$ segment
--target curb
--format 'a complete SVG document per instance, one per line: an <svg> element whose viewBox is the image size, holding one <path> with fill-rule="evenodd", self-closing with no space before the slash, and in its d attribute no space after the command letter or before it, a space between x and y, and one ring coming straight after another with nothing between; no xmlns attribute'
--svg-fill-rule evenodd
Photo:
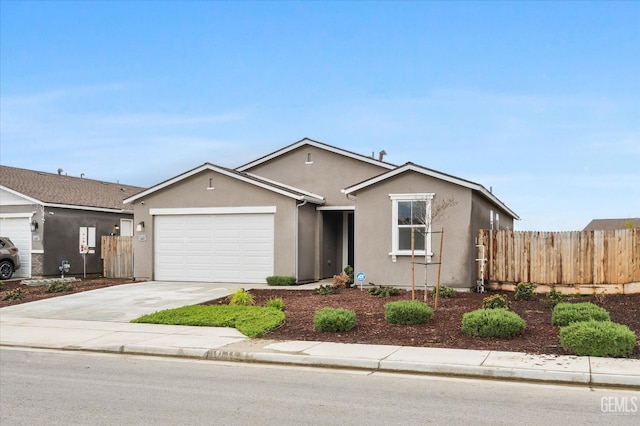
<svg viewBox="0 0 640 426"><path fill-rule="evenodd" d="M296 354L292 353L237 351L232 350L201 348L186 348L166 346L151 346L131 344L121 345L110 345L102 347L90 347L74 345L59 347L48 345L27 345L0 343L0 347L23 348L134 355L186 358L215 361L257 363L324 368L336 368L362 370L378 372L414 374L496 380L523 381L539 383L551 383L555 384L625 388L640 390L640 376L632 375L608 374L590 372L537 370L524 368L513 368L493 366L449 364L428 362L386 360Z"/></svg>

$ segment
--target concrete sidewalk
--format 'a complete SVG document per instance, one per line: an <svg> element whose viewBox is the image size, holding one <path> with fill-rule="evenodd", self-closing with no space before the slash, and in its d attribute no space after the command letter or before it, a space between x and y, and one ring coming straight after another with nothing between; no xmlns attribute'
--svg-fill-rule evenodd
<svg viewBox="0 0 640 426"><path fill-rule="evenodd" d="M604 386L621 386L640 389L640 360L569 356L535 355L509 352L334 343L307 341L277 341L248 338L233 328L197 327L143 324L134 324L129 321L142 315L164 309L199 303L228 295L237 288L258 288L267 286L261 285L142 282L116 286L7 307L0 309L0 346L92 351L113 353L189 357L202 359L362 369L373 371L401 372L535 381ZM294 289L318 287L316 283Z"/></svg>
<svg viewBox="0 0 640 426"><path fill-rule="evenodd" d="M248 338L233 328L195 327L126 323L116 322L22 318L3 314L0 318L0 342L2 346L92 351L113 353L189 357L202 359L361 369L379 371L523 380L602 386L622 386L640 389L640 360L569 356L533 355L522 353L376 345L347 344L309 341L276 341Z"/></svg>

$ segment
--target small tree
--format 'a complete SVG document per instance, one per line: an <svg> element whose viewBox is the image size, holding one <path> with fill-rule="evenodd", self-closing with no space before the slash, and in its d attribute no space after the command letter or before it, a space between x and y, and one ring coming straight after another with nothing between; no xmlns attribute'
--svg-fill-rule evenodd
<svg viewBox="0 0 640 426"><path fill-rule="evenodd" d="M432 225L445 217L446 210L458 203L453 196L448 197L434 202L432 197L424 197L426 199L411 203L411 223L419 225L412 228L411 243L412 281L412 300L415 300L415 264L414 260L415 256L415 233L417 232L424 241L421 245L424 247L425 255L424 259L425 269L425 302L427 295L427 268L430 244L429 246L427 237L432 233ZM439 280L436 285L436 308L437 304ZM442 237L441 239L441 247L442 245Z"/></svg>

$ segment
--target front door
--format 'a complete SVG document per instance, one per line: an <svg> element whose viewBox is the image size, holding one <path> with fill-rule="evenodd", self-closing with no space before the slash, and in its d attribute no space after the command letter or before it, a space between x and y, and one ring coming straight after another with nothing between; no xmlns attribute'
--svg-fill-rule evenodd
<svg viewBox="0 0 640 426"><path fill-rule="evenodd" d="M353 265L353 244L354 238L353 215L353 211L323 211L323 220L322 239L321 244L322 248L321 269L321 278L330 278L338 274L348 265Z"/></svg>

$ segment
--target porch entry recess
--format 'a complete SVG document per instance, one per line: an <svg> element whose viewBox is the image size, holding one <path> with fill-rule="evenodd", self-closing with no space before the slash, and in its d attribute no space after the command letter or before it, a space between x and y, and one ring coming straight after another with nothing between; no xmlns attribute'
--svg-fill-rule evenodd
<svg viewBox="0 0 640 426"><path fill-rule="evenodd" d="M321 213L322 219L321 223L322 225L320 243L321 250L320 267L320 278L330 278L338 274L348 265L354 266L354 210L332 210L318 209Z"/></svg>

